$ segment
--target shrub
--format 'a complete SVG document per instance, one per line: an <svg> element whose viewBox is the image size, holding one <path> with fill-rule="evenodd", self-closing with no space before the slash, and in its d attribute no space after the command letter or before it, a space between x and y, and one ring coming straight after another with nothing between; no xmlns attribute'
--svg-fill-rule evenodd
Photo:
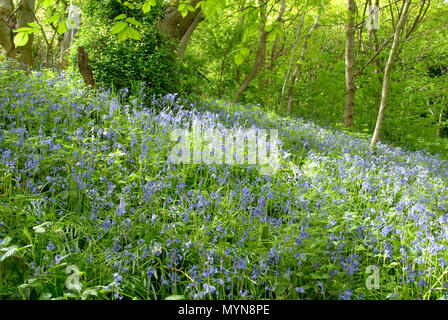
<svg viewBox="0 0 448 320"><path fill-rule="evenodd" d="M144 86L147 96L176 92L180 91L182 72L186 72L185 67L180 67L173 54L173 43L159 32L157 28L157 21L163 14L166 4L159 4L146 15L140 10L131 10L114 0L103 1L89 0L84 4L83 9L85 15L84 19L89 19L89 28L82 28L73 49L72 62L76 66L76 47L82 45L87 49L95 80L99 86L111 87L118 90L128 88L134 92ZM143 23L140 28L141 40L128 39L124 41L120 41L109 31L114 22L113 18L125 12L129 17L133 17Z"/></svg>

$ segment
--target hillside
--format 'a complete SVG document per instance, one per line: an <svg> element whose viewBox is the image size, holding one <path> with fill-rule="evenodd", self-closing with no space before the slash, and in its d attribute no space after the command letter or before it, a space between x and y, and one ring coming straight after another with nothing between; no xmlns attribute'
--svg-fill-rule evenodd
<svg viewBox="0 0 448 320"><path fill-rule="evenodd" d="M91 93L67 74L44 71L29 74L11 69L4 64L0 68L0 151L0 194L0 270L3 277L0 294L1 299L34 298L164 299L168 297L202 299L441 299L446 293L448 163L423 152L411 152L383 144L373 153L368 151L368 139L361 135L325 128L298 118L283 118L260 111L257 106L237 105L220 101L196 102L173 95L154 97L151 107L142 107L143 95L131 97L129 104L122 103L120 97L106 91ZM196 119L205 127L245 130L252 128L278 129L280 138L281 168L272 175L261 175L257 164L173 164L167 161L173 144L168 135L176 128L188 128Z"/></svg>

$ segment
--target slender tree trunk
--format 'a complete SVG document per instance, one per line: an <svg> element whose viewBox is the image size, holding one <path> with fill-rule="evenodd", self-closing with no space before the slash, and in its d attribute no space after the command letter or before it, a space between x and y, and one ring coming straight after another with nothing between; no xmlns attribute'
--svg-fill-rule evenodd
<svg viewBox="0 0 448 320"><path fill-rule="evenodd" d="M60 45L59 62L62 63L64 58L66 54L70 48L71 44L73 41L73 39L78 31L81 15L80 10L77 6L72 4L68 8L68 17L72 19L73 19L74 25L73 24L73 29L70 29L65 32L64 37Z"/></svg>
<svg viewBox="0 0 448 320"><path fill-rule="evenodd" d="M376 30L375 28L371 28L369 33L372 46L373 50L374 53L378 51L379 49L379 44ZM374 59L374 61L376 66L375 70L375 74L380 75L381 71L381 62L378 56L377 55ZM379 7L379 0L375 0L375 5L378 9ZM369 5L370 5L370 0L368 1ZM371 11L369 14L373 14ZM379 78L381 82L381 78L379 76Z"/></svg>
<svg viewBox="0 0 448 320"><path fill-rule="evenodd" d="M254 65L251 71L244 80L236 94L236 101L240 101L239 100L243 92L246 90L250 83L253 79L258 71L262 63L262 53L265 49L266 45L266 38L267 34L266 33L262 33L260 37L260 40L255 60Z"/></svg>
<svg viewBox="0 0 448 320"><path fill-rule="evenodd" d="M217 96L218 94L218 98L221 98L223 94L223 89L222 82L226 64L227 59L230 51L233 47L232 45L229 45L225 50L223 54L223 59L221 63L220 78L219 77Z"/></svg>
<svg viewBox="0 0 448 320"><path fill-rule="evenodd" d="M384 72L384 77L382 89L382 93L381 102L378 115L374 132L372 138L370 146L370 151L374 150L378 142L385 113L385 110L387 106L388 90L389 89L390 75L395 57L397 52L399 43L400 35L404 27L408 12L409 7L411 0L406 0L399 20L396 27L393 41L391 49L387 63Z"/></svg>
<svg viewBox="0 0 448 320"><path fill-rule="evenodd" d="M17 14L17 28L28 27L29 23L33 22L35 19L35 0L24 0L22 6L18 9ZM23 64L31 68L33 64L33 54L32 50L33 44L33 34L29 34L29 39L26 45L19 47L16 49L18 56L18 61Z"/></svg>
<svg viewBox="0 0 448 320"><path fill-rule="evenodd" d="M264 97L266 84L265 81L264 69L266 64L267 48L266 50L267 38L267 32L266 36L263 40L263 43L261 47L260 46L259 64L256 72L258 73L258 92L261 93L260 102L264 104ZM266 3L260 7L260 32L262 29L263 33L266 26L267 16L266 10L267 5ZM264 0L260 0L260 4L261 2Z"/></svg>
<svg viewBox="0 0 448 320"><path fill-rule="evenodd" d="M236 85L239 86L241 81L241 76L240 65L238 65L237 67L236 65L235 79ZM239 3L239 10L242 12L244 9L246 0L240 0ZM241 15L239 19L239 25L244 26L244 15Z"/></svg>
<svg viewBox="0 0 448 320"><path fill-rule="evenodd" d="M73 29L71 30L67 30L64 35L63 39L61 42L59 54L59 62L62 63L66 54L68 51L75 35L77 33L78 29Z"/></svg>
<svg viewBox="0 0 448 320"><path fill-rule="evenodd" d="M284 82L282 88L281 96L280 107L282 107L286 90L287 83L290 76L291 71L293 62L294 62L298 41L301 33L304 20L306 14L305 11L302 15L301 21L294 41L293 48L287 72L285 76Z"/></svg>
<svg viewBox="0 0 448 320"><path fill-rule="evenodd" d="M199 11L195 18L181 39L180 44L180 46L177 52L177 58L182 59L189 41L195 29L196 29L200 22L204 20L204 15L202 11Z"/></svg>
<svg viewBox="0 0 448 320"><path fill-rule="evenodd" d="M431 1L429 0L422 0L420 3L420 8L419 12L414 21L412 25L406 33L405 39L408 39L415 31L422 22L430 6ZM425 7L426 4L426 9Z"/></svg>
<svg viewBox="0 0 448 320"><path fill-rule="evenodd" d="M280 38L278 34L277 34L274 42L272 47L270 61L269 70L272 71L274 70L275 62L276 58L276 54L277 48Z"/></svg>
<svg viewBox="0 0 448 320"><path fill-rule="evenodd" d="M267 34L268 34L265 30L265 19L261 19L261 24L259 32L260 34L259 42L256 54L254 65L250 73L246 77L240 87L236 94L236 101L240 101L239 100L242 94L247 88L257 73L263 63L263 57L265 60L266 44ZM260 8L260 17L263 11L266 11L267 2L262 4ZM259 0L260 4L263 0Z"/></svg>
<svg viewBox="0 0 448 320"><path fill-rule="evenodd" d="M444 104L445 97L443 97L441 105L441 108L439 114L439 118L437 123L436 132L436 137L440 137L440 130L442 125L444 110L445 105Z"/></svg>
<svg viewBox="0 0 448 320"><path fill-rule="evenodd" d="M348 22L346 28L346 42L345 65L346 91L345 98L346 96L344 115L344 123L347 128L353 128L354 122L354 113L355 95L356 91L354 77L354 48L355 28L355 24L356 4L354 0L348 0Z"/></svg>
<svg viewBox="0 0 448 320"><path fill-rule="evenodd" d="M377 34L376 29L372 27L369 31L369 35L371 47L374 54L379 51L379 43ZM378 55L374 55L376 56L372 59L375 64L375 66L374 73L378 80L381 85L383 80L381 75L382 71L382 66L381 68L382 63ZM374 91L373 93L375 101L375 105L380 104L381 95L381 91L380 87L375 86L373 89ZM379 7L379 0L375 0L375 5L378 9ZM368 4L371 5L371 1L369 0L368 0ZM369 15L374 15L373 14L373 12L369 12ZM371 19L374 20L374 17L372 16Z"/></svg>
<svg viewBox="0 0 448 320"><path fill-rule="evenodd" d="M181 44L177 54L180 59L184 53L189 40L195 29L204 18L202 10L199 8L194 11L189 11L185 17L182 16L178 9L178 1L173 1L166 9L163 18L159 22L158 27L160 32L179 42ZM192 0L190 3L194 8L200 0Z"/></svg>
<svg viewBox="0 0 448 320"><path fill-rule="evenodd" d="M364 29L362 26L358 31L358 42L356 54L356 58L358 58L360 54L361 51L365 52L365 48L364 43L362 40L362 34ZM367 0L361 17L360 17L362 22L364 20L368 5L369 3L370 5L370 0Z"/></svg>
<svg viewBox="0 0 448 320"><path fill-rule="evenodd" d="M237 102L239 100L242 94L247 88L261 67L263 67L266 59L266 41L268 33L265 30L265 23L267 22L262 19L261 23L260 32L260 38L255 59L254 65L251 71L245 79L241 85L235 96ZM279 14L276 20L280 22L283 16L285 9L285 0L282 0ZM259 0L262 8L263 6L266 11L267 2L261 3L265 0Z"/></svg>
<svg viewBox="0 0 448 320"><path fill-rule="evenodd" d="M10 58L16 58L16 52L15 47L13 42L12 31L12 23L8 20L14 9L14 5L12 0L0 0L0 45L4 48L6 52L6 56Z"/></svg>
<svg viewBox="0 0 448 320"><path fill-rule="evenodd" d="M290 84L288 92L287 113L289 115L291 114L294 97L294 88L297 81L301 65L305 57L306 52L307 48L308 40L311 36L314 30L318 27L319 23L319 18L321 17L317 14L316 19L314 25L313 25L304 39L301 55L296 65L292 75L291 77Z"/></svg>

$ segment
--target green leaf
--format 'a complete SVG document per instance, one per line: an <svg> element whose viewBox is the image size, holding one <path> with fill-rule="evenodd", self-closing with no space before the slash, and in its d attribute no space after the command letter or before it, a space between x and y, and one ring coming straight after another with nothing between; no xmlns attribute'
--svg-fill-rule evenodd
<svg viewBox="0 0 448 320"><path fill-rule="evenodd" d="M324 274L326 273L322 274L312 273L311 276L312 279L329 279L330 277L330 275L328 274Z"/></svg>
<svg viewBox="0 0 448 320"><path fill-rule="evenodd" d="M14 245L10 247L2 249L2 251L6 251L6 253L0 258L0 262L4 261L7 258L11 256L17 251L18 247Z"/></svg>
<svg viewBox="0 0 448 320"><path fill-rule="evenodd" d="M36 32L35 31L35 29L33 28L27 27L24 27L17 29L12 32L18 33L20 32L24 32L28 34Z"/></svg>
<svg viewBox="0 0 448 320"><path fill-rule="evenodd" d="M77 295L73 293L67 292L68 293L64 293L64 298L75 298L79 297Z"/></svg>
<svg viewBox="0 0 448 320"><path fill-rule="evenodd" d="M12 239L11 237L6 237L1 244L2 246L6 246ZM2 209L6 207L1 207Z"/></svg>
<svg viewBox="0 0 448 320"><path fill-rule="evenodd" d="M276 28L276 33L280 36L284 36L284 34L285 34L283 29L280 27L276 27L275 30Z"/></svg>
<svg viewBox="0 0 448 320"><path fill-rule="evenodd" d="M240 65L244 62L244 58L239 52L237 53L236 54L234 58L235 62L235 63L238 67Z"/></svg>
<svg viewBox="0 0 448 320"><path fill-rule="evenodd" d="M48 292L44 293L42 293L39 298L39 300L50 300L52 296L52 294Z"/></svg>
<svg viewBox="0 0 448 320"><path fill-rule="evenodd" d="M267 40L271 42L274 41L277 35L277 34L276 32L273 32L269 33Z"/></svg>
<svg viewBox="0 0 448 320"><path fill-rule="evenodd" d="M129 17L125 20L128 22L136 26L140 26L143 24L133 18L131 17Z"/></svg>
<svg viewBox="0 0 448 320"><path fill-rule="evenodd" d="M164 299L167 300L185 300L185 296L183 295L173 295L169 296L166 298Z"/></svg>
<svg viewBox="0 0 448 320"><path fill-rule="evenodd" d="M199 1L195 7L195 9L197 9L202 6L203 6L204 1Z"/></svg>
<svg viewBox="0 0 448 320"><path fill-rule="evenodd" d="M151 9L151 5L147 2L143 4L142 9L145 14L149 12Z"/></svg>
<svg viewBox="0 0 448 320"><path fill-rule="evenodd" d="M144 3L142 7L142 9L144 13L148 13L151 9L152 5L151 5L150 1L148 1Z"/></svg>
<svg viewBox="0 0 448 320"><path fill-rule="evenodd" d="M134 28L129 26L128 28L127 26L127 32L130 38L134 39L135 40L140 40L141 38L140 33Z"/></svg>
<svg viewBox="0 0 448 320"><path fill-rule="evenodd" d="M272 24L267 26L266 26L264 30L267 32L271 32L272 31L274 26Z"/></svg>
<svg viewBox="0 0 448 320"><path fill-rule="evenodd" d="M67 27L65 21L64 23L60 23L58 26L57 31L59 34L62 34L66 32L67 31Z"/></svg>
<svg viewBox="0 0 448 320"><path fill-rule="evenodd" d="M209 1L204 1L200 2L202 3L201 7L205 17L210 17L214 15L217 9L217 5L216 2L208 0Z"/></svg>
<svg viewBox="0 0 448 320"><path fill-rule="evenodd" d="M128 35L127 28L124 28L123 30L119 32L117 36L119 41L123 41L127 39Z"/></svg>
<svg viewBox="0 0 448 320"><path fill-rule="evenodd" d="M241 47L243 48L240 48L240 54L244 57L245 57L249 56L250 52L249 48L245 47Z"/></svg>
<svg viewBox="0 0 448 320"><path fill-rule="evenodd" d="M127 23L123 21L119 21L112 27L111 32L112 34L116 34L122 32L128 25Z"/></svg>
<svg viewBox="0 0 448 320"><path fill-rule="evenodd" d="M118 15L118 16L113 19L115 20L121 20L127 17L126 14L122 14Z"/></svg>
<svg viewBox="0 0 448 320"><path fill-rule="evenodd" d="M32 32L37 32L41 31L39 29L39 24L38 26L37 22L30 22L32 23L28 23L28 26L34 31Z"/></svg>
<svg viewBox="0 0 448 320"><path fill-rule="evenodd" d="M54 5L54 0L44 0L43 3L43 7L46 8L47 8Z"/></svg>
<svg viewBox="0 0 448 320"><path fill-rule="evenodd" d="M98 291L94 288L91 288L87 289L82 293L81 298L82 300L86 300L88 296L92 295L94 296L98 296Z"/></svg>
<svg viewBox="0 0 448 320"><path fill-rule="evenodd" d="M28 43L29 37L27 33L23 32L18 32L14 38L14 43L16 47L24 46Z"/></svg>
<svg viewBox="0 0 448 320"><path fill-rule="evenodd" d="M61 14L54 14L54 15L47 19L46 22L50 24L55 22L59 20L61 16Z"/></svg>
<svg viewBox="0 0 448 320"><path fill-rule="evenodd" d="M128 7L128 8L132 10L136 8L135 7L133 4L128 2L129 1L125 1L123 4L123 5Z"/></svg>

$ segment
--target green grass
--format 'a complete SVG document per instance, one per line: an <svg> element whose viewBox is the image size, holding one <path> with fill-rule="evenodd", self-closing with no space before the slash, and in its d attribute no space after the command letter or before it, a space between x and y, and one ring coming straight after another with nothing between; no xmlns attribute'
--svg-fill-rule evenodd
<svg viewBox="0 0 448 320"><path fill-rule="evenodd" d="M439 299L445 296L448 269L446 265L448 172L446 162L422 152L411 152L381 144L375 153L368 153L366 136L321 127L309 122L261 112L257 107L241 106L223 102L189 102L171 95L156 98L151 106L144 106L139 95L124 103L110 92L90 93L70 75L56 75L46 70L28 75L1 64L0 131L0 299L165 299L169 297L198 299ZM188 127L194 118L217 128L275 128L279 130L283 148L281 168L274 176L261 176L256 165L176 165L166 162L174 143L168 140L170 132L177 127ZM373 265L379 268L379 288L370 290L366 284L372 274L365 269Z"/></svg>

